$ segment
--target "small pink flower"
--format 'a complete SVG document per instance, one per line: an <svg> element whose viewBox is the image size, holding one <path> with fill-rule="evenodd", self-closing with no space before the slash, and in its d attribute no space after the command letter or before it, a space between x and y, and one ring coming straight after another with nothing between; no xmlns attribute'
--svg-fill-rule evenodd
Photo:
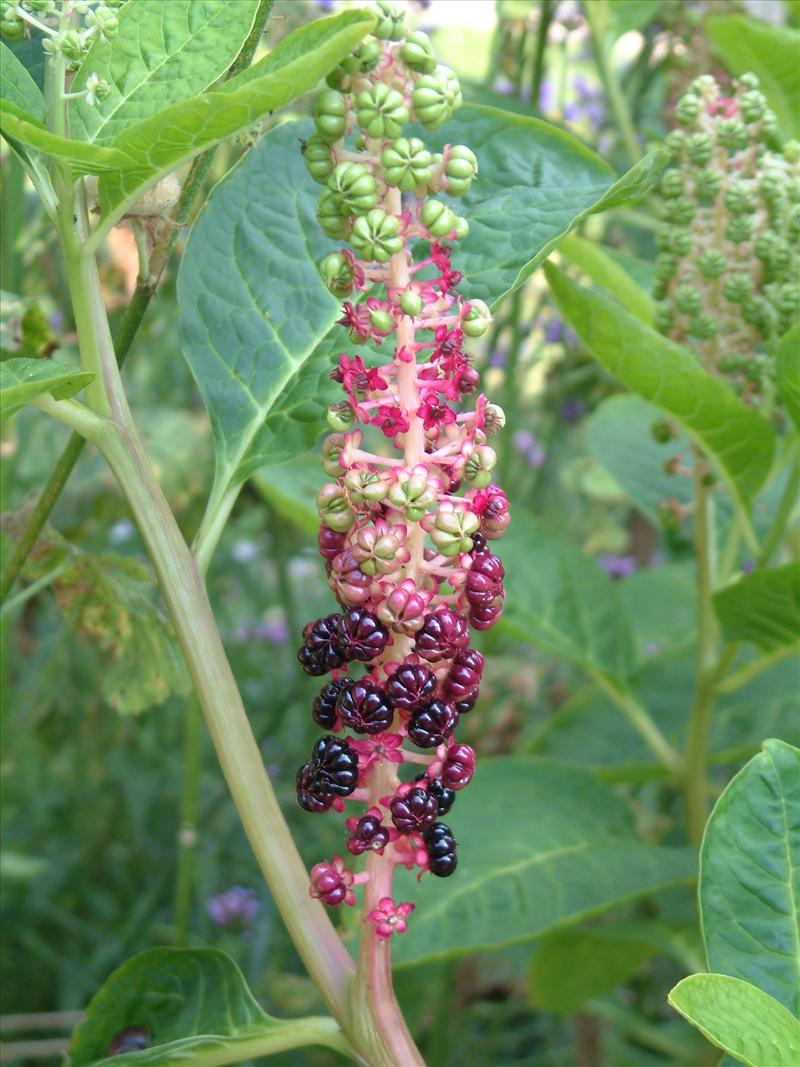
<svg viewBox="0 0 800 1067"><path fill-rule="evenodd" d="M392 858L395 864L412 871L415 866L420 868L418 879L428 869L429 859L427 850L416 835L407 835L394 842Z"/></svg>
<svg viewBox="0 0 800 1067"><path fill-rule="evenodd" d="M403 741L403 736L399 734L383 733L367 739L349 740L350 747L357 751L359 759L360 780L364 780L371 767L382 760L398 765L404 761L403 753L399 751Z"/></svg>
<svg viewBox="0 0 800 1067"><path fill-rule="evenodd" d="M334 856L331 863L324 861L315 865L311 872L311 883L309 889L310 896L321 901L328 906L338 906L343 903L352 907L356 901L355 895L349 887L353 884L354 874L345 868L342 858L338 856Z"/></svg>
<svg viewBox="0 0 800 1067"><path fill-rule="evenodd" d="M369 912L368 920L376 925L376 932L378 939L387 940L395 933L402 933L406 931L407 927L406 919L416 907L413 903L407 902L396 905L391 897L385 897L380 900L379 908Z"/></svg>
<svg viewBox="0 0 800 1067"><path fill-rule="evenodd" d="M423 394L423 400L416 412L417 416L423 420L423 425L426 430L438 429L440 425L449 425L455 422L456 414L450 407L442 402L433 390L425 390Z"/></svg>
<svg viewBox="0 0 800 1067"><path fill-rule="evenodd" d="M394 437L399 433L406 433L409 429L409 423L401 408L396 405L380 405L377 415L372 418L371 423L379 427L386 437Z"/></svg>

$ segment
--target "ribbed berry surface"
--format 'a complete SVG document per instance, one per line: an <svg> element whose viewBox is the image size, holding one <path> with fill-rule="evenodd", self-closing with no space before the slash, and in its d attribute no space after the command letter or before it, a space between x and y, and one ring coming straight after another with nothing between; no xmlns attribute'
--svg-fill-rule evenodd
<svg viewBox="0 0 800 1067"><path fill-rule="evenodd" d="M390 840L389 828L383 826L380 817L368 813L359 820L353 832L347 842L347 847L351 854L359 855L368 850L381 853Z"/></svg>
<svg viewBox="0 0 800 1067"><path fill-rule="evenodd" d="M342 677L329 682L324 686L315 700L312 707L312 717L319 726L327 730L332 730L337 723L336 703L339 695L353 684L353 680L349 677Z"/></svg>
<svg viewBox="0 0 800 1067"><path fill-rule="evenodd" d="M353 608L343 614L338 621L339 645L345 657L350 660L368 661L381 654L386 646L390 634L374 613L362 608Z"/></svg>
<svg viewBox="0 0 800 1067"><path fill-rule="evenodd" d="M458 723L458 714L453 703L436 700L412 713L408 726L408 736L415 745L422 748L433 748L443 743L454 731Z"/></svg>
<svg viewBox="0 0 800 1067"><path fill-rule="evenodd" d="M391 815L395 826L401 834L420 834L435 821L438 807L436 798L425 789L421 787L414 787L402 796L397 796L392 799L390 806Z"/></svg>
<svg viewBox="0 0 800 1067"><path fill-rule="evenodd" d="M445 823L436 822L424 833L423 838L428 854L429 869L436 877L448 877L455 871L457 864L457 843L450 829Z"/></svg>
<svg viewBox="0 0 800 1067"><path fill-rule="evenodd" d="M393 710L383 687L366 678L353 683L341 692L336 704L336 712L344 724L359 733L376 734L387 730L391 725L393 717Z"/></svg>
<svg viewBox="0 0 800 1067"><path fill-rule="evenodd" d="M416 633L415 650L418 655L431 662L452 658L455 653L466 646L469 640L468 624L464 616L447 607L428 616L421 629Z"/></svg>
<svg viewBox="0 0 800 1067"><path fill-rule="evenodd" d="M435 675L428 667L420 664L404 664L395 671L388 680L386 684L386 691L394 706L407 711L413 711L432 700L436 690L437 682Z"/></svg>

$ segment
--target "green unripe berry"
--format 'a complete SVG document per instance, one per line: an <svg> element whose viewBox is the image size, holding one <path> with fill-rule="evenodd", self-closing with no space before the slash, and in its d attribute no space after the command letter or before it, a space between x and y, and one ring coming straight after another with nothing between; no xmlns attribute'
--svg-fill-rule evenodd
<svg viewBox="0 0 800 1067"><path fill-rule="evenodd" d="M504 428L506 424L506 416L504 410L498 404L490 403L486 406L485 413L484 431L490 436L498 432Z"/></svg>
<svg viewBox="0 0 800 1067"><path fill-rule="evenodd" d="M346 402L341 402L329 406L326 415L327 422L331 429L340 432L345 432L351 429L355 421L355 415L350 404Z"/></svg>
<svg viewBox="0 0 800 1067"><path fill-rule="evenodd" d="M352 219L343 213L340 198L330 191L324 191L321 196L317 208L317 218L320 225L327 235L335 240L346 239L351 231Z"/></svg>
<svg viewBox="0 0 800 1067"><path fill-rule="evenodd" d="M782 153L787 162L792 163L797 163L800 159L800 141L796 140L789 140L782 147Z"/></svg>
<svg viewBox="0 0 800 1067"><path fill-rule="evenodd" d="M458 507L451 502L446 501L439 504L433 527L430 532L431 539L439 552L449 558L464 552L469 552L473 547L472 535L478 531L481 521L474 512ZM487 485L491 475L487 472L487 480L483 483ZM490 454L495 455L491 449L487 449Z"/></svg>
<svg viewBox="0 0 800 1067"><path fill-rule="evenodd" d="M747 130L743 122L738 119L724 119L719 122L717 129L717 138L720 145L732 151L740 150L748 146L749 140Z"/></svg>
<svg viewBox="0 0 800 1067"><path fill-rule="evenodd" d="M346 104L345 97L335 90L330 89L321 93L316 99L315 112L315 125L320 139L331 144L343 136L346 129Z"/></svg>
<svg viewBox="0 0 800 1067"><path fill-rule="evenodd" d="M409 112L404 103L402 94L379 81L369 90L359 92L356 103L357 110L356 117L357 122L369 138L397 138L402 132L403 125L409 120Z"/></svg>
<svg viewBox="0 0 800 1067"><path fill-rule="evenodd" d="M381 46L375 41L364 43L342 61L341 66L344 72L351 76L368 73L376 67L381 55Z"/></svg>
<svg viewBox="0 0 800 1067"><path fill-rule="evenodd" d="M399 303L402 310L406 315L413 317L419 315L423 309L424 303L421 296L415 290L407 289L400 293L399 298Z"/></svg>
<svg viewBox="0 0 800 1067"><path fill-rule="evenodd" d="M760 79L752 72L746 72L740 76L739 81L740 85L745 89L754 90L758 89L760 85Z"/></svg>
<svg viewBox="0 0 800 1067"><path fill-rule="evenodd" d="M396 187L405 192L409 192L420 186L426 186L431 180L431 154L420 139L400 137L384 150L381 157L381 163L384 173L384 178L388 185Z"/></svg>
<svg viewBox="0 0 800 1067"><path fill-rule="evenodd" d="M429 199L421 207L419 213L419 220L431 236L441 238L453 231L456 225L456 217L452 210L443 203L434 199Z"/></svg>
<svg viewBox="0 0 800 1067"><path fill-rule="evenodd" d="M378 309L372 309L369 314L372 327L378 333L386 336L391 332L394 327L394 321L392 316L384 310Z"/></svg>
<svg viewBox="0 0 800 1067"><path fill-rule="evenodd" d="M452 239L457 240L462 240L469 234L469 224L465 217L455 215L455 224L453 230L453 235Z"/></svg>
<svg viewBox="0 0 800 1067"><path fill-rule="evenodd" d="M794 238L800 237L800 204L795 204L788 216L787 221L787 230L789 235Z"/></svg>
<svg viewBox="0 0 800 1067"><path fill-rule="evenodd" d="M787 320L793 319L800 309L800 286L793 284L785 284L781 286L777 305L778 310L783 318Z"/></svg>
<svg viewBox="0 0 800 1067"><path fill-rule="evenodd" d="M304 156L307 168L312 178L320 184L325 184L334 167L333 157L330 145L316 133L309 138L306 146Z"/></svg>
<svg viewBox="0 0 800 1067"><path fill-rule="evenodd" d="M781 145L780 140L780 132L778 120L775 112L767 108L761 121L761 139L776 151L780 150Z"/></svg>
<svg viewBox="0 0 800 1067"><path fill-rule="evenodd" d="M682 196L667 202L664 207L665 218L674 226L688 226L693 220L695 213L695 205L686 197Z"/></svg>
<svg viewBox="0 0 800 1067"><path fill-rule="evenodd" d="M491 480L491 472L497 463L497 456L493 449L485 445L476 448L467 459L465 466L465 479L477 488L485 488Z"/></svg>
<svg viewBox="0 0 800 1067"><path fill-rule="evenodd" d="M381 208L374 208L365 215L358 217L355 221L350 239L352 245L359 252L360 258L369 261L387 262L391 256L401 251L403 242L399 234L399 221L395 216L387 215Z"/></svg>
<svg viewBox="0 0 800 1067"><path fill-rule="evenodd" d="M672 305L668 302L662 301L657 305L654 320L656 329L663 333L668 332L672 325L674 320L674 311Z"/></svg>
<svg viewBox="0 0 800 1067"><path fill-rule="evenodd" d="M657 419L651 425L650 430L651 436L658 444L666 444L675 437L675 432L671 423L665 419Z"/></svg>
<svg viewBox="0 0 800 1067"><path fill-rule="evenodd" d="M776 249L778 240L776 234L768 230L759 235L756 240L754 246L755 255L761 260L766 263L770 263L775 257Z"/></svg>
<svg viewBox="0 0 800 1067"><path fill-rule="evenodd" d="M727 278L723 287L723 294L726 300L732 303L740 304L745 302L750 297L752 290L752 283L750 277L745 274L735 274Z"/></svg>
<svg viewBox="0 0 800 1067"><path fill-rule="evenodd" d="M684 191L684 187L683 176L679 169L671 168L666 171L661 180L660 187L661 194L667 199L673 199L681 196Z"/></svg>
<svg viewBox="0 0 800 1067"><path fill-rule="evenodd" d="M757 90L750 90L742 95L739 102L742 116L745 122L750 123L756 122L762 118L766 109L766 99L762 93Z"/></svg>
<svg viewBox="0 0 800 1067"><path fill-rule="evenodd" d="M695 180L695 194L699 202L704 205L712 203L720 193L723 183L723 175L717 168L705 167L697 173Z"/></svg>
<svg viewBox="0 0 800 1067"><path fill-rule="evenodd" d="M698 268L705 279L710 280L714 280L722 276L728 267L724 253L718 249L714 249L703 254L699 259L697 263Z"/></svg>
<svg viewBox="0 0 800 1067"><path fill-rule="evenodd" d="M661 278L655 277L652 283L651 288L652 294L655 300L659 301L664 299L667 296L669 285L668 281Z"/></svg>
<svg viewBox="0 0 800 1067"><path fill-rule="evenodd" d="M351 264L342 253L331 253L321 261L318 268L323 281L326 286L333 295L343 298L351 294L354 288L354 273Z"/></svg>
<svg viewBox="0 0 800 1067"><path fill-rule="evenodd" d="M694 124L700 113L701 107L701 103L700 98L692 93L686 93L679 99L674 113L681 124L689 126Z"/></svg>
<svg viewBox="0 0 800 1067"><path fill-rule="evenodd" d="M377 0L377 2L371 5L368 9L370 13L375 15L378 21L372 33L376 38L393 41L402 40L404 33L404 12L401 6L388 0Z"/></svg>
<svg viewBox="0 0 800 1067"><path fill-rule="evenodd" d="M481 336L488 330L493 320L488 306L484 301L477 299L469 300L470 308L461 321L461 329L466 336L473 338Z"/></svg>
<svg viewBox="0 0 800 1067"><path fill-rule="evenodd" d="M688 255L692 247L692 234L687 230L683 230L673 227L670 249L676 256L681 257Z"/></svg>
<svg viewBox="0 0 800 1067"><path fill-rule="evenodd" d="M706 100L712 100L716 98L719 88L716 81L712 75L705 74L697 77L692 81L689 87L689 91L696 96Z"/></svg>
<svg viewBox="0 0 800 1067"><path fill-rule="evenodd" d="M346 473L346 468L341 465L341 454L345 447L345 439L342 433L336 433L327 437L322 443L322 468L329 477L340 478Z"/></svg>
<svg viewBox="0 0 800 1067"><path fill-rule="evenodd" d="M318 512L324 523L337 532L346 533L353 526L356 517L354 511L350 506L344 489L337 484L330 483L323 486L317 497L317 504Z"/></svg>
<svg viewBox="0 0 800 1067"><path fill-rule="evenodd" d="M687 152L689 160L694 164L698 166L703 166L708 163L712 156L713 152L713 143L711 137L705 133L695 133L689 139L687 146Z"/></svg>
<svg viewBox="0 0 800 1067"><path fill-rule="evenodd" d="M400 57L407 67L422 74L429 74L434 72L437 64L432 44L427 34L420 31L414 31L408 35L399 50Z"/></svg>
<svg viewBox="0 0 800 1067"><path fill-rule="evenodd" d="M0 17L0 34L7 40L12 41L19 41L24 37L25 29L25 23L13 13L13 8L9 5L4 5L2 13Z"/></svg>
<svg viewBox="0 0 800 1067"><path fill-rule="evenodd" d="M457 197L467 192L478 172L478 164L476 156L468 147L461 145L456 145L452 149L444 170L447 180L446 191L449 195Z"/></svg>
<svg viewBox="0 0 800 1067"><path fill-rule="evenodd" d="M669 155L672 162L679 163L682 161L687 145L686 135L683 130L675 129L670 132L665 139L664 146Z"/></svg>
<svg viewBox="0 0 800 1067"><path fill-rule="evenodd" d="M328 179L327 183L330 190L338 196L345 211L350 214L363 214L375 206L378 198L376 180L363 164L351 162L344 162L337 165Z"/></svg>
<svg viewBox="0 0 800 1067"><path fill-rule="evenodd" d="M416 81L412 96L412 104L418 120L426 129L433 130L437 129L447 121L452 114L453 108L450 97L445 69L440 67L435 73L420 76Z"/></svg>
<svg viewBox="0 0 800 1067"><path fill-rule="evenodd" d="M749 240L752 236L753 230L753 219L749 216L739 216L732 219L728 224L725 231L725 238L735 244L742 244Z"/></svg>
<svg viewBox="0 0 800 1067"><path fill-rule="evenodd" d="M668 281L675 275L678 265L678 261L675 256L665 252L660 254L656 259L655 268L655 277L659 280L664 282Z"/></svg>
<svg viewBox="0 0 800 1067"><path fill-rule="evenodd" d="M691 334L701 340L709 340L716 336L718 329L718 325L714 317L707 313L702 313L693 318L690 325L690 330Z"/></svg>
<svg viewBox="0 0 800 1067"><path fill-rule="evenodd" d="M338 65L326 75L325 81L327 86L332 89L338 91L344 91L349 85L349 76L342 65Z"/></svg>
<svg viewBox="0 0 800 1067"><path fill-rule="evenodd" d="M702 295L700 291L692 286L685 285L679 287L675 293L675 303L677 310L686 315L694 315L698 313L702 305Z"/></svg>
<svg viewBox="0 0 800 1067"><path fill-rule="evenodd" d="M751 213L755 207L753 193L750 187L743 182L736 182L729 187L726 191L724 199L724 203L727 210L732 214L737 216Z"/></svg>

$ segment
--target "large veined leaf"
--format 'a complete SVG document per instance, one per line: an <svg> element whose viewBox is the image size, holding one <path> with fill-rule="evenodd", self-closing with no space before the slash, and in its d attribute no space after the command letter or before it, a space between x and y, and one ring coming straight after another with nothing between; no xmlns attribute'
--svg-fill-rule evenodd
<svg viewBox="0 0 800 1067"><path fill-rule="evenodd" d="M705 1035L710 1041L750 1067L795 1067L800 1061L800 1022L780 1003L767 993L748 982L721 974L694 974L682 980L669 994L669 1003Z"/></svg>
<svg viewBox="0 0 800 1067"><path fill-rule="evenodd" d="M714 461L737 499L745 504L762 485L770 469L775 447L775 435L769 423L759 414L743 405L726 385L705 372L691 353L640 322L607 296L580 286L549 263L546 268L548 281L561 313L595 357L630 389L670 414Z"/></svg>
<svg viewBox="0 0 800 1067"><path fill-rule="evenodd" d="M398 878L395 895L417 903L408 931L393 949L394 959L401 964L460 954L534 938L630 900L693 878L697 857L692 849L648 847L636 838L627 804L587 773L523 756L480 760L474 781L459 797L447 820L460 842L458 874L446 881L425 879L417 885L408 874L407 886Z"/></svg>
<svg viewBox="0 0 800 1067"><path fill-rule="evenodd" d="M272 507L285 519L306 533L316 535L320 520L314 501L325 476L317 455L299 457L289 463L271 466L255 472L253 476L253 483Z"/></svg>
<svg viewBox="0 0 800 1067"><path fill-rule="evenodd" d="M479 175L469 192L454 207L469 220L470 236L457 245L453 260L465 276L460 289L467 298L480 298L495 307L503 297L521 285L567 233L589 215L643 197L656 181L667 160L662 152L653 152L617 180L607 164L570 134L546 122L486 106L466 105L443 127L438 139L426 135L426 143L435 146L439 141L468 144L478 157Z"/></svg>
<svg viewBox="0 0 800 1067"><path fill-rule="evenodd" d="M72 92L83 90L89 75L97 75L110 86L110 93L91 107L80 99L70 100L70 127L74 136L101 144L109 143L128 126L205 90L226 71L235 58L253 23L258 0L153 0L129 0L119 12L119 31L111 41L95 40L72 85Z"/></svg>
<svg viewBox="0 0 800 1067"><path fill-rule="evenodd" d="M303 1045L320 1044L345 1052L347 1046L337 1025L331 1018L317 1017L282 1021L267 1015L255 1000L234 960L217 949L153 948L134 957L116 970L90 1002L85 1020L76 1029L68 1052L72 1067L87 1067L92 1064L158 1067L197 1064L209 1067L255 1059ZM141 1051L126 1051L125 1038L131 1043L126 1046Z"/></svg>
<svg viewBox="0 0 800 1067"><path fill-rule="evenodd" d="M585 274L596 284L612 295L616 299L633 315L649 326L654 322L654 303L649 293L640 287L633 278L607 251L602 244L571 234L559 243L558 250L561 255Z"/></svg>
<svg viewBox="0 0 800 1067"><path fill-rule="evenodd" d="M368 13L352 10L314 21L294 31L260 62L216 89L183 101L125 128L112 142L114 150L123 153L129 162L126 170L103 176L99 189L99 201L105 226L118 217L154 182L200 152L251 126L271 111L308 91L371 30L375 18Z"/></svg>
<svg viewBox="0 0 800 1067"><path fill-rule="evenodd" d="M15 105L34 119L43 122L46 112L44 99L41 92L26 68L6 45L0 42L0 98Z"/></svg>
<svg viewBox="0 0 800 1067"><path fill-rule="evenodd" d="M737 76L750 72L757 75L770 107L775 111L783 136L788 139L800 137L800 109L796 106L800 94L800 33L793 29L746 17L712 16L704 21L704 29L730 72Z"/></svg>
<svg viewBox="0 0 800 1067"><path fill-rule="evenodd" d="M713 602L725 638L730 641L749 641L768 651L786 645L800 643L800 563L791 563L783 566L752 573L714 595Z"/></svg>
<svg viewBox="0 0 800 1067"><path fill-rule="evenodd" d="M629 674L635 663L634 645L630 623L614 583L571 542L525 514L517 513L499 550L506 569L507 605L500 624L505 632L521 640L529 642L587 669L614 678L622 678Z"/></svg>
<svg viewBox="0 0 800 1067"><path fill-rule="evenodd" d="M51 359L43 359L23 357L13 357L0 362L0 420L9 417L43 393L49 393L56 399L69 398L81 390L94 378L94 374L77 367Z"/></svg>
<svg viewBox="0 0 800 1067"><path fill-rule="evenodd" d="M787 410L798 428L800 428L800 323L790 329L781 339L777 347L776 356L776 377L778 390Z"/></svg>
<svg viewBox="0 0 800 1067"><path fill-rule="evenodd" d="M75 175L96 174L128 167L132 164L129 157L116 149L64 138L50 132L43 123L8 99L0 99L0 133L9 140L43 152L69 164Z"/></svg>
<svg viewBox="0 0 800 1067"><path fill-rule="evenodd" d="M748 762L722 793L708 822L701 853L700 880L700 905L709 969L751 982L778 1000L796 1016L800 1014L800 834L800 750L778 739L764 742L763 751Z"/></svg>

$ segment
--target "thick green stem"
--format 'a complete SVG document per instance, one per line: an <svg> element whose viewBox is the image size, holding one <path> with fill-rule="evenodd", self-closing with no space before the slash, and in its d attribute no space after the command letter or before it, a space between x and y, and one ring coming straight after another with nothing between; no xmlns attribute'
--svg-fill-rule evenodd
<svg viewBox="0 0 800 1067"><path fill-rule="evenodd" d="M706 482L706 470L702 455L695 449L693 478L694 490L694 541L697 575L698 621L698 642L694 698L690 712L685 757L685 776L684 783L689 841L697 846L701 842L708 813L708 783L707 776L708 742L716 697L715 684L719 668L718 657L719 635L713 604L716 538L712 509L712 497Z"/></svg>
<svg viewBox="0 0 800 1067"><path fill-rule="evenodd" d="M604 21L603 8L592 0L585 0L582 6L590 32L598 71L605 90L609 106L617 126L630 166L642 159L643 153L624 93L614 70L607 41Z"/></svg>
<svg viewBox="0 0 800 1067"><path fill-rule="evenodd" d="M194 874L198 827L198 810L202 752L201 713L196 700L192 696L187 703L185 711L183 759L183 776L178 844L175 896L175 944L179 947L186 947L191 924Z"/></svg>

